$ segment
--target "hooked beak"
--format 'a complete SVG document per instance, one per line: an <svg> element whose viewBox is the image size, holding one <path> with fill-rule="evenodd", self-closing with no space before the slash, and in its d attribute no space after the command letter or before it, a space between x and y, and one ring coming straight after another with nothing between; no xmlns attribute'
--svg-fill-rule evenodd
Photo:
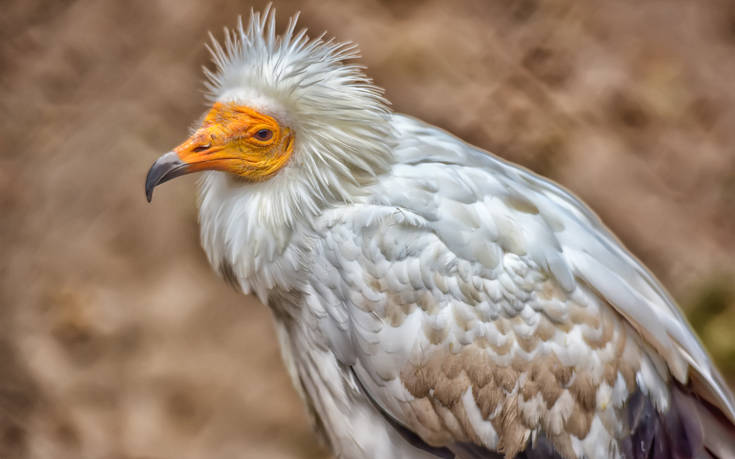
<svg viewBox="0 0 735 459"><path fill-rule="evenodd" d="M189 165L181 160L176 152L170 151L157 159L153 164L149 170L146 178L145 189L147 201L151 202L154 188L160 184L190 172Z"/></svg>
<svg viewBox="0 0 735 459"><path fill-rule="evenodd" d="M266 180L271 177L289 161L293 146L293 135L288 128L280 126L276 120L253 110L247 107L217 102L206 116L201 127L181 144L155 161L148 172L145 185L146 199L151 202L154 188L160 184L185 174L208 170L221 171L241 177L251 182Z"/></svg>

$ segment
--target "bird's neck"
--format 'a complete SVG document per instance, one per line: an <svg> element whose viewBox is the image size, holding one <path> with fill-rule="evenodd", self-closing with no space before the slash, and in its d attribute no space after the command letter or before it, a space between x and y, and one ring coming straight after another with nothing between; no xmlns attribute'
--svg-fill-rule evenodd
<svg viewBox="0 0 735 459"><path fill-rule="evenodd" d="M303 248L294 242L309 229L316 214L300 209L294 212L290 207L296 204L288 202L291 191L276 182L251 184L245 184L224 173L210 172L204 174L200 183L199 216L201 244L212 266L225 279L245 293L254 292L263 303L267 303L268 292L273 288L290 289L298 279L298 271L302 265Z"/></svg>
<svg viewBox="0 0 735 459"><path fill-rule="evenodd" d="M371 186L392 167L392 130L386 127L382 132L385 136L371 143L350 146L349 132L335 131L333 142L327 145L303 135L300 149L294 152L290 163L269 180L256 183L247 183L227 173L212 171L203 174L200 183L199 215L201 242L213 268L243 291L256 293L260 300L267 304L268 292L276 287L287 290L293 289L303 277L298 271L306 264L305 254L309 250L304 245L314 233L315 224L324 209L357 201L369 193ZM385 116L381 115L376 122L387 123Z"/></svg>

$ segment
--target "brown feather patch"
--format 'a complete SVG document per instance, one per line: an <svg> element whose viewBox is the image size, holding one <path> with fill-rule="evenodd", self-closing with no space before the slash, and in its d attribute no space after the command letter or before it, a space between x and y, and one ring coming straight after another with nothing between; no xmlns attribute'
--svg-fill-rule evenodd
<svg viewBox="0 0 735 459"><path fill-rule="evenodd" d="M499 318L494 324L498 331L503 331L507 339L503 346L491 345L486 337L480 337L456 353L436 350L423 365L404 369L400 377L407 391L417 399L409 403L417 415L416 422L427 424L415 428L430 445L446 445L446 431L451 432L452 441L482 444L470 421L462 397L469 388L481 416L494 427L498 440L496 448L509 458L526 448L532 431L542 426L549 440L563 457L573 457L570 435L581 440L588 435L593 420L598 413L597 392L603 382L613 388L620 373L630 390L635 387L635 376L643 355L635 340L630 339L631 330L612 310L578 307L570 317L578 322L572 326L583 326L585 341L593 351L606 349L607 360L601 371L592 371L581 367L565 366L554 352L539 352L544 344L553 339L560 331L556 324L544 317L539 320L532 338L520 338L513 330L516 319ZM514 342L528 355L534 355L531 360L515 354L509 363L498 365L496 356L512 351ZM563 414L560 424L552 424L552 410ZM441 344L446 336L442 333L430 341Z"/></svg>

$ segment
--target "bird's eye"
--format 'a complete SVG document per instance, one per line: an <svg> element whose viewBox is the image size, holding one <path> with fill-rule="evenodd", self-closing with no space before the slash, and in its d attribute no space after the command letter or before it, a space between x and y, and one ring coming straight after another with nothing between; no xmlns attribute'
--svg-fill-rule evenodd
<svg viewBox="0 0 735 459"><path fill-rule="evenodd" d="M258 140L262 141L266 141L270 140L273 136L273 131L269 129L261 129L254 134L254 137Z"/></svg>
<svg viewBox="0 0 735 459"><path fill-rule="evenodd" d="M204 144L206 145L201 145L194 148L193 151L196 152L201 152L209 149L210 147L211 149L211 144Z"/></svg>

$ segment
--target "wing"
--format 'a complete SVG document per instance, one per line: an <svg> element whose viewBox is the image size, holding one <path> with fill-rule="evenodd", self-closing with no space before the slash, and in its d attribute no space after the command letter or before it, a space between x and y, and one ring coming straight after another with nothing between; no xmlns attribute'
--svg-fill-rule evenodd
<svg viewBox="0 0 735 459"><path fill-rule="evenodd" d="M396 116L396 124L404 141L396 151L400 161L363 202L325 213L321 221L326 236L314 249L320 262L314 269L310 297L329 311L319 324L341 361L351 366L367 394L391 421L418 436L429 447L446 448L471 458L478 448L513 454L550 447L565 457L640 453L648 448L674 448L685 452L702 445L702 424L712 417L705 413L695 426L683 423L681 410L704 411L711 405L730 420L735 419L731 396L680 312L655 279L632 257L585 206L555 184L473 148L446 133L412 119ZM689 403L692 392L706 401L700 406ZM661 443L662 431L672 441ZM730 426L721 420L712 427Z"/></svg>

